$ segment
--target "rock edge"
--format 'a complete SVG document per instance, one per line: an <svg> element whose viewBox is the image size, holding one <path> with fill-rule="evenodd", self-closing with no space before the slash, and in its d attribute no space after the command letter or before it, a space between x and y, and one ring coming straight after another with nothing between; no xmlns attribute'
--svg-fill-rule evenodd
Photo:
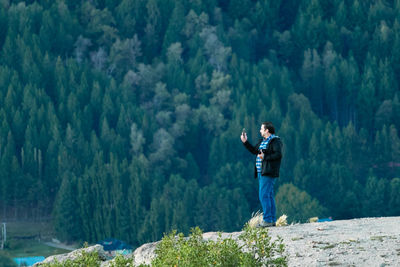
<svg viewBox="0 0 400 267"><path fill-rule="evenodd" d="M285 244L289 266L323 266L330 265L347 266L351 265L358 266L397 266L400 262L400 217L383 217L379 218L366 218L318 223L296 224L283 227L278 227L270 228L269 234L274 239L280 236ZM76 250L68 254L56 255L48 257L44 262L33 265L38 267L44 263L48 263L56 260L60 262L78 257L84 251L88 252L97 251L102 262L101 267L111 266L112 260L106 260L106 254L100 245L96 245L91 247ZM150 264L152 259L155 257L154 251L158 242L144 244L127 257L134 257L136 265L143 264ZM217 240L219 232L208 232L203 234L204 240ZM231 238L237 241L241 232L235 232L231 233L221 233L222 238Z"/></svg>

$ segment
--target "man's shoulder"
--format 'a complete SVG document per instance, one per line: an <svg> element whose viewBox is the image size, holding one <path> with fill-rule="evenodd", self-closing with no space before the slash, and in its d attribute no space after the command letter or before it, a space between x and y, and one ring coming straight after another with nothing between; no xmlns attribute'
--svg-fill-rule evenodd
<svg viewBox="0 0 400 267"><path fill-rule="evenodd" d="M274 136L270 141L271 143L276 142L280 143L281 145L282 143L281 137L277 136Z"/></svg>
<svg viewBox="0 0 400 267"><path fill-rule="evenodd" d="M271 140L272 141L273 140L277 141L281 141L281 137L279 136L273 136Z"/></svg>

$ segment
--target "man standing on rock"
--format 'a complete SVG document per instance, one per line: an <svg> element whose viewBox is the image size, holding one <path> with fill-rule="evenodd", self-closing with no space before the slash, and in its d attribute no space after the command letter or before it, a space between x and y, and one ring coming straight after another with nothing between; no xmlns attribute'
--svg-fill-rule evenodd
<svg viewBox="0 0 400 267"><path fill-rule="evenodd" d="M260 128L260 133L263 138L253 147L247 140L247 135L245 131L242 132L241 139L244 145L252 154L257 155L255 166L255 178L258 178L259 182L259 197L263 211L263 222L257 226L260 227L270 227L275 226L276 218L276 210L273 187L275 182L275 178L279 177L279 172L282 155L281 148L282 150L282 143L280 138L275 135L275 128L271 122L263 122Z"/></svg>

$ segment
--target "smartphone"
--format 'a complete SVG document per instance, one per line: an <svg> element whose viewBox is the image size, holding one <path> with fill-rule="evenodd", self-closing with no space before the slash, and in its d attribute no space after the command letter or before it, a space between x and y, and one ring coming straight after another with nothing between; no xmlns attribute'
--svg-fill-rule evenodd
<svg viewBox="0 0 400 267"><path fill-rule="evenodd" d="M245 135L246 133L245 128L243 128L242 133L242 135Z"/></svg>

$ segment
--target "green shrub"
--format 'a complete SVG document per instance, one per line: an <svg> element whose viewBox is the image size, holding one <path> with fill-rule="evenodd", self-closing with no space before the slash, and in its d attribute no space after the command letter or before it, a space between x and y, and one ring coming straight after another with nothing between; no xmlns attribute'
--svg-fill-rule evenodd
<svg viewBox="0 0 400 267"><path fill-rule="evenodd" d="M122 255L117 255L114 259L112 263L111 262L110 267L121 267L119 266L128 267L133 267L135 266L132 258L125 257Z"/></svg>
<svg viewBox="0 0 400 267"><path fill-rule="evenodd" d="M203 240L202 231L197 227L191 230L191 235L186 239L182 233L176 235L176 230L165 236L158 245L156 249L156 256L151 265L156 267L171 266L247 266L245 267L270 265L279 266L287 266L287 258L283 255L284 251L284 246L281 239L272 241L267 228L257 229L252 228L246 225L244 229L244 233L238 238L244 242L244 246L240 246L236 241L230 238L224 239L220 236L217 241Z"/></svg>

